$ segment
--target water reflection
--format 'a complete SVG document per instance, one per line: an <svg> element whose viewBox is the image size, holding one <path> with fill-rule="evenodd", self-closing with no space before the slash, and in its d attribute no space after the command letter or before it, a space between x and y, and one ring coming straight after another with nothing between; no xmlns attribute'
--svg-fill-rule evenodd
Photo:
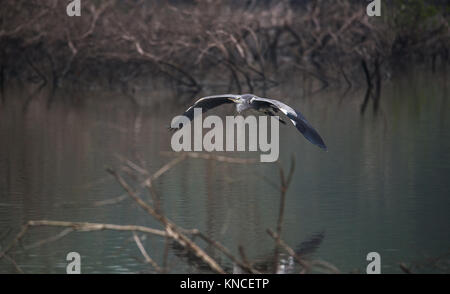
<svg viewBox="0 0 450 294"><path fill-rule="evenodd" d="M312 234L324 231L326 236L314 255L335 265L343 271L365 270L367 252L376 251L382 255L382 272L400 272L397 263L427 256L442 255L450 249L448 229L450 204L448 176L450 172L450 150L448 82L441 77L418 74L412 76L396 78L383 88L378 113L367 112L361 117L360 109L364 92L353 92L340 99L342 93L324 92L297 100L288 100L297 90L295 85L286 85L266 94L281 99L300 109L323 136L329 146L329 153L321 152L297 134L295 128L282 128L280 136L281 162L286 165L293 153L296 157L297 167L293 182L287 195L283 237L289 245L299 244ZM170 160L159 152L170 150L170 134L166 128L172 117L184 109L185 105L141 107L108 93L56 94L49 107L45 90L30 100L25 111L23 105L29 95L19 91L9 92L16 99L9 99L0 109L0 230L4 246L27 220L40 219L146 225L160 227L128 198L113 205L94 205L99 202L123 195L123 190L105 171L106 167L119 167L119 157L127 158L153 173ZM164 212L176 223L185 228L197 228L211 238L221 242L238 256L238 245L244 246L249 259L256 260L273 250L273 240L266 234L266 228L275 228L280 194L265 179L279 182L276 166L272 164L240 165L204 160L189 159L158 179L155 187L161 196ZM82 272L148 272L150 267L144 264L129 232L74 232L56 242L24 252L19 250L13 257L24 272L65 273L65 255L71 251L78 251L82 257ZM161 264L165 246L165 239L149 237L142 242L156 261ZM27 245L56 234L62 230L53 228L32 229L24 241ZM188 262L178 262L176 250L172 250L168 259L173 272L191 272L195 270ZM12 265L1 259L0 272L14 272ZM210 248L205 249L212 255L217 254ZM238 154L251 157L257 154ZM214 113L228 114L226 110Z"/></svg>

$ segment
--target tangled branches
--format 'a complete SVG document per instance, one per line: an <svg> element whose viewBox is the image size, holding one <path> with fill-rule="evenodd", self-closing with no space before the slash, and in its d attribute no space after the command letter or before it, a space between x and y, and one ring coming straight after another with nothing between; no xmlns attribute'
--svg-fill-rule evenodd
<svg viewBox="0 0 450 294"><path fill-rule="evenodd" d="M314 81L322 87L345 84L349 87L360 83L361 77L380 83L385 71L394 65L415 60L430 61L434 70L441 63L445 65L449 63L450 35L448 25L448 15L443 4L420 0L406 2L401 0L387 2L383 18L371 18L366 15L364 2L352 1L261 1L240 2L211 1L175 2L171 4L166 1L106 1L83 3L82 17L67 17L64 1L48 0L33 1L13 0L2 2L0 33L0 57L1 79L18 78L56 85L65 80L78 83L84 80L92 84L92 77L106 85L128 85L137 78L144 76L161 79L184 91L197 92L205 87L219 87L223 90L240 92L276 86L285 77L293 76ZM366 64L370 74L365 74L362 64ZM403 11L406 3L410 9Z"/></svg>
<svg viewBox="0 0 450 294"><path fill-rule="evenodd" d="M125 191L127 197L131 199L150 216L160 223L162 230L139 225L124 225L100 223L41 220L33 220L27 221L16 235L0 252L0 257L12 263L18 272L23 271L10 255L18 253L14 251L17 246L26 251L56 241L75 231L82 232L100 231L105 230L130 232L133 240L144 258L144 262L152 266L155 272L166 273L170 271L167 261L167 254L164 254L163 265L159 265L150 255L137 233L163 238L174 248L180 248L184 253L179 257L188 256L195 266L206 266L209 272L220 273L241 272L258 274L264 272L287 272L282 269L283 262L280 258L280 251L284 251L292 258L290 271L295 271L294 264L300 267L297 272L306 273L314 270L339 274L339 270L330 264L319 260L312 260L306 257L307 253L315 250L322 240L323 235L314 236L312 240L302 243L299 250L294 250L281 239L285 200L288 186L294 171L293 161L287 178L285 178L283 169L280 165L281 186L279 187L281 195L280 208L276 232L267 228L267 233L275 240L276 248L275 253L270 259L274 267L265 268L251 262L246 256L243 245L239 247L240 258L236 256L227 248L219 242L212 239L197 229L185 229L176 224L165 215L160 205L159 196L152 183L163 174L188 158L197 158L222 162L229 164L248 164L252 161L229 157L210 155L204 157L196 153L178 155L154 173L150 175L147 171L128 160L123 159L123 170L134 171L137 177L145 177L136 189L116 170L108 169L109 173L113 176ZM40 240L31 244L23 245L24 238L30 228L43 226L59 227L64 228L61 232L48 238ZM209 254L203 249L199 240L218 251L231 261L234 269L231 269L219 259ZM151 203L144 201L138 192L141 187L145 187L151 196Z"/></svg>

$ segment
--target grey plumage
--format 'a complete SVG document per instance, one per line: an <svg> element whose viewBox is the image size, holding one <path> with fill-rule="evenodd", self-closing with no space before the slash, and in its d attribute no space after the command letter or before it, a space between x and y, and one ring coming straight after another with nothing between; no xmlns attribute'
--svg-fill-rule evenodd
<svg viewBox="0 0 450 294"><path fill-rule="evenodd" d="M302 114L289 106L275 99L262 98L252 94L244 94L240 95L232 94L225 94L221 95L214 95L201 98L185 111L183 115L193 121L194 115L194 108L202 108L202 113L224 104L235 103L237 112L241 113L247 110L252 109L267 115L273 116L280 111L284 114L303 135L307 140L323 149L327 150L327 148L323 140L319 134L311 125ZM181 128L183 124L177 124ZM285 123L281 118L280 122Z"/></svg>

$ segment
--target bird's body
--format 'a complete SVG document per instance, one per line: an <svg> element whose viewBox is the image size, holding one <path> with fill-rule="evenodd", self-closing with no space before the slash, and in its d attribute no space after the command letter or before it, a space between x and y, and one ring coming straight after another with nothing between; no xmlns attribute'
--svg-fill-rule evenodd
<svg viewBox="0 0 450 294"><path fill-rule="evenodd" d="M307 140L323 149L327 150L327 148L323 140L315 129L310 124L302 114L289 106L275 99L262 98L252 94L243 94L239 95L233 94L225 94L221 95L217 95L204 97L197 100L192 106L187 109L183 115L193 121L194 115L194 108L201 108L203 112L224 104L235 103L237 112L242 113L251 110L256 111L265 115L274 116L280 111L289 118L289 119L298 130L304 135ZM285 121L280 118L278 120L285 125ZM177 124L181 129L182 123Z"/></svg>
<svg viewBox="0 0 450 294"><path fill-rule="evenodd" d="M257 112L258 110L257 108L256 110L251 104L251 98L254 96L250 94L245 94L241 96L238 103L236 103L236 110L238 113L242 113L247 110L251 109L255 109Z"/></svg>

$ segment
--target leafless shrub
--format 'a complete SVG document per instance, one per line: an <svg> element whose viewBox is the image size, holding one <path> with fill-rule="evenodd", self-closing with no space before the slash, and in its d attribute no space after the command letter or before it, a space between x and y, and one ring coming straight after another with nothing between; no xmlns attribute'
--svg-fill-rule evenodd
<svg viewBox="0 0 450 294"><path fill-rule="evenodd" d="M450 41L447 15L438 12L419 32L413 33L414 26L406 27L398 22L396 6L389 1L386 11L393 11L385 21L368 17L365 12L365 3L354 1L306 1L301 6L292 1L264 1L248 4L241 2L210 1L202 0L172 4L166 1L103 1L83 3L82 17L68 17L65 12L65 2L53 0L4 0L2 4L0 31L1 52L0 57L1 81L13 77L55 85L65 80L77 83L87 80L92 84L92 76L96 77L97 82L111 86L128 85L137 77L143 76L160 77L181 89L196 92L203 88L218 85L230 91L252 91L256 88L263 90L276 85L286 76L296 72L308 79L317 80L323 89L331 84L352 86L360 81L362 62L366 63L369 74L364 76L377 85L381 83L383 67L394 61L398 62L400 54L406 57L419 56L423 59L431 59L434 69L438 60L448 63Z"/></svg>

